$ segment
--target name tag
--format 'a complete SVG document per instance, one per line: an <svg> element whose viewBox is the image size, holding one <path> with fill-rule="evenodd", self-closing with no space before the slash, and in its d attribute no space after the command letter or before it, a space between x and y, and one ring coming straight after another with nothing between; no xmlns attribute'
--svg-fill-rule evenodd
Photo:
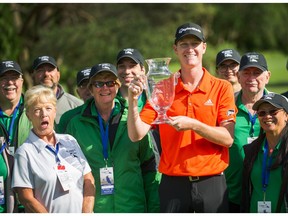
<svg viewBox="0 0 288 216"><path fill-rule="evenodd" d="M264 201L266 202L262 201L258 201L258 213L271 213L271 201Z"/></svg>
<svg viewBox="0 0 288 216"><path fill-rule="evenodd" d="M106 195L113 194L114 192L114 178L113 167L107 167L103 168L100 168L100 179L101 191L101 195Z"/></svg>
<svg viewBox="0 0 288 216"><path fill-rule="evenodd" d="M73 183L72 178L70 174L66 169L64 165L59 165L61 164L57 165L56 164L55 168L57 176L64 191L67 191L73 187Z"/></svg>
<svg viewBox="0 0 288 216"><path fill-rule="evenodd" d="M9 152L13 157L15 152L15 147L13 146L9 146Z"/></svg>
<svg viewBox="0 0 288 216"><path fill-rule="evenodd" d="M4 205L5 203L5 195L4 184L4 180L3 176L0 176L0 205Z"/></svg>
<svg viewBox="0 0 288 216"><path fill-rule="evenodd" d="M247 140L247 144L249 144L253 142L254 140L258 138L259 137L248 137Z"/></svg>

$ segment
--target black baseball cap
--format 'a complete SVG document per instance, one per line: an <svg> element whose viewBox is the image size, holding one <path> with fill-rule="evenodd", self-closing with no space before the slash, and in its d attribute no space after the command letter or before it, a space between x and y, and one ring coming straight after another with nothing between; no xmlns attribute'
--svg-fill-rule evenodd
<svg viewBox="0 0 288 216"><path fill-rule="evenodd" d="M123 58L127 57L132 59L133 60L138 64L144 65L145 62L143 57L140 52L136 49L132 48L127 48L123 49L118 53L117 58L117 66L119 62L119 61Z"/></svg>
<svg viewBox="0 0 288 216"><path fill-rule="evenodd" d="M90 73L89 78L90 79L101 72L109 72L116 76L118 79L117 71L116 67L112 64L108 63L103 63L95 65L91 68L91 69Z"/></svg>
<svg viewBox="0 0 288 216"><path fill-rule="evenodd" d="M54 58L50 56L40 56L36 58L33 63L33 69L36 70L40 65L45 64L50 64L54 66L55 67L57 67L57 64Z"/></svg>
<svg viewBox="0 0 288 216"><path fill-rule="evenodd" d="M244 54L241 58L240 62L240 66L239 71L241 71L249 67L254 67L258 68L263 71L268 71L268 68L267 63L265 57L261 54L256 52L251 52Z"/></svg>
<svg viewBox="0 0 288 216"><path fill-rule="evenodd" d="M80 70L77 74L77 79L76 77L77 82L77 86L80 86L82 82L82 81L87 80L89 80L89 76L91 71L91 68L87 68Z"/></svg>
<svg viewBox="0 0 288 216"><path fill-rule="evenodd" d="M5 61L1 61L0 70L0 75L1 75L8 71L15 71L22 75L23 75L22 72L21 68L18 63L14 61L7 60Z"/></svg>
<svg viewBox="0 0 288 216"><path fill-rule="evenodd" d="M218 52L218 53L216 57L216 65L217 67L223 62L227 60L232 60L238 63L239 65L240 63L241 57L239 53L236 50L232 49L225 49Z"/></svg>
<svg viewBox="0 0 288 216"><path fill-rule="evenodd" d="M185 23L177 28L175 35L175 44L182 38L187 35L193 35L197 37L202 41L203 41L204 43L205 39L202 28L198 25L194 23Z"/></svg>
<svg viewBox="0 0 288 216"><path fill-rule="evenodd" d="M270 93L268 94L263 96L256 102L254 104L252 108L252 109L257 111L259 108L259 106L265 102L269 103L275 107L277 108L284 109L288 114L288 100L285 96L278 94L274 93Z"/></svg>

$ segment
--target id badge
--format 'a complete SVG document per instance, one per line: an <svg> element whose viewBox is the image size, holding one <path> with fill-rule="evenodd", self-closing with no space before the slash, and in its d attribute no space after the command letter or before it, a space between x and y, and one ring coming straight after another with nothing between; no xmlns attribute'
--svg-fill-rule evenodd
<svg viewBox="0 0 288 216"><path fill-rule="evenodd" d="M9 152L13 157L15 152L15 147L13 146L9 146L8 150L9 148Z"/></svg>
<svg viewBox="0 0 288 216"><path fill-rule="evenodd" d="M68 171L66 169L64 165L61 165L59 164L55 166L56 173L59 180L64 191L67 191L72 188L73 184L72 178Z"/></svg>
<svg viewBox="0 0 288 216"><path fill-rule="evenodd" d="M0 176L0 205L4 205L5 203L5 195L4 184L4 180L3 176Z"/></svg>
<svg viewBox="0 0 288 216"><path fill-rule="evenodd" d="M258 201L258 213L271 213L271 201L264 201L266 202L262 201Z"/></svg>
<svg viewBox="0 0 288 216"><path fill-rule="evenodd" d="M113 167L107 167L103 168L100 168L100 179L101 191L101 195L106 195L113 194L114 192L114 180Z"/></svg>
<svg viewBox="0 0 288 216"><path fill-rule="evenodd" d="M258 138L259 137L248 137L247 140L247 144L249 144L254 141L254 140Z"/></svg>

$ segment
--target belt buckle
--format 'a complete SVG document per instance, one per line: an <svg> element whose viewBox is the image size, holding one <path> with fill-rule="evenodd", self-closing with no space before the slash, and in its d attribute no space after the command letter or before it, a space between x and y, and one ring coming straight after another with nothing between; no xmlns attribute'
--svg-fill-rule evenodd
<svg viewBox="0 0 288 216"><path fill-rule="evenodd" d="M198 181L199 180L199 176L189 176L189 181L194 182L194 181Z"/></svg>

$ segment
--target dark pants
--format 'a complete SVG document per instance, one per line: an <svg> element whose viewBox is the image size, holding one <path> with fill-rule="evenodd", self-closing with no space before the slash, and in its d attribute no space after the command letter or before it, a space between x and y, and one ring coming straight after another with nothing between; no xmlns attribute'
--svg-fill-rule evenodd
<svg viewBox="0 0 288 216"><path fill-rule="evenodd" d="M168 176L163 174L159 188L160 204L160 212L165 213L186 213L190 212L203 213L228 213L229 210L228 205L228 196L225 177L224 175L218 175L206 177L202 177L198 180L192 181L194 180L188 177L176 176Z"/></svg>

